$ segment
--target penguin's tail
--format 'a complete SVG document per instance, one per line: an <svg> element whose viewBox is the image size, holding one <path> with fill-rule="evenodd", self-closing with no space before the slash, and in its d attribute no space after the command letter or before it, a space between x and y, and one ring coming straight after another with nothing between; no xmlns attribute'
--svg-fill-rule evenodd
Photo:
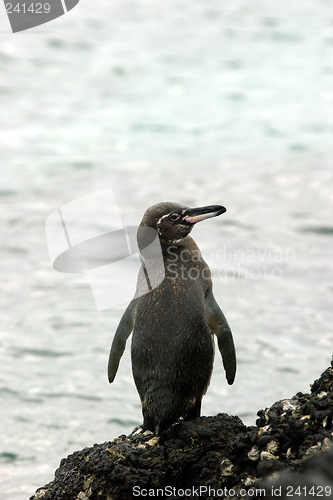
<svg viewBox="0 0 333 500"><path fill-rule="evenodd" d="M156 436L159 436L165 429L169 427L183 415L186 413L186 402L179 400L172 391L164 390L153 393L146 398L143 405L144 422L147 429L154 431Z"/></svg>

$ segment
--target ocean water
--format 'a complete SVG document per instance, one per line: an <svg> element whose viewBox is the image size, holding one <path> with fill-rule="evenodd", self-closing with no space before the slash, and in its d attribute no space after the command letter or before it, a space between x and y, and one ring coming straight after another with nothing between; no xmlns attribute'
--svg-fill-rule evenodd
<svg viewBox="0 0 333 500"><path fill-rule="evenodd" d="M44 26L13 35L2 6L0 10L0 251L1 324L0 335L0 495L3 500L24 500L34 493L35 489L51 480L61 458L79 449L128 433L141 422L141 407L131 374L129 344L124 354L114 384L108 385L106 370L110 343L125 306L97 311L87 275L56 273L49 258L44 226L46 218L58 208L81 197L112 188L124 225L138 225L145 208L160 201L175 201L192 207L220 203L227 207L225 215L199 223L191 232L212 270L215 296L233 329L238 358L238 372L234 386L227 385L218 351L211 385L203 401L203 415L225 412L239 415L246 424L254 425L257 411L299 391L309 392L311 383L329 366L333 348L332 312L333 104L333 4L325 1L237 1L227 3L216 0L172 1L160 5L150 0L79 3L70 13ZM94 229L100 223L93 216L81 222ZM123 284L121 271L115 283Z"/></svg>

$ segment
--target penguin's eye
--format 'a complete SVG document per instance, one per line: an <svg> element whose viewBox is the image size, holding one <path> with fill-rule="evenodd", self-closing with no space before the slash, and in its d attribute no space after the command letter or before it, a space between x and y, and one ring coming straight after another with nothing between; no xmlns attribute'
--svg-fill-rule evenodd
<svg viewBox="0 0 333 500"><path fill-rule="evenodd" d="M175 221L179 219L180 217L180 215L175 213L176 214L171 214L169 217L171 221Z"/></svg>

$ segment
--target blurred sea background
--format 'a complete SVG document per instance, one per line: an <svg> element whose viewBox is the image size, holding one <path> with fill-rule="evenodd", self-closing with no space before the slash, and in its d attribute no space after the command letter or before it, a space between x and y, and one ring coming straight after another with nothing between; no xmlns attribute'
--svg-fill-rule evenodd
<svg viewBox="0 0 333 500"><path fill-rule="evenodd" d="M114 382L110 387L106 374L109 346L125 306L98 311L86 275L56 273L49 258L44 227L47 216L62 205L105 189L113 189L124 226L139 224L145 208L160 201L175 201L192 207L220 203L229 210L223 216L198 224L191 233L212 269L215 295L232 328L238 355L238 372L234 386L227 386L218 350L211 385L203 401L203 415L236 414L248 425L255 425L256 411L300 391L309 392L311 383L330 365L333 342L332 316L333 160L333 3L326 0L236 1L205 0L157 2L151 0L97 1L93 3L81 1L73 10L53 22L13 35L2 3L0 9L0 204L1 229L0 250L1 323L0 338L0 495L2 500L24 500L52 478L61 458L77 450L128 433L141 422L141 407L131 374L129 341ZM95 228L100 223L93 218L83 223ZM114 284L123 282L120 272Z"/></svg>

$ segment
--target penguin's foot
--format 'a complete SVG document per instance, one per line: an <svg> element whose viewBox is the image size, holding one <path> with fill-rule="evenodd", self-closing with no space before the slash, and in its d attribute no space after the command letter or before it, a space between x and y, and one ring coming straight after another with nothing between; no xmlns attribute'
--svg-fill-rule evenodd
<svg viewBox="0 0 333 500"><path fill-rule="evenodd" d="M153 434L153 432L144 428L143 426L138 426L133 429L133 430L128 436L128 437L132 437L141 435L146 436L150 434Z"/></svg>

